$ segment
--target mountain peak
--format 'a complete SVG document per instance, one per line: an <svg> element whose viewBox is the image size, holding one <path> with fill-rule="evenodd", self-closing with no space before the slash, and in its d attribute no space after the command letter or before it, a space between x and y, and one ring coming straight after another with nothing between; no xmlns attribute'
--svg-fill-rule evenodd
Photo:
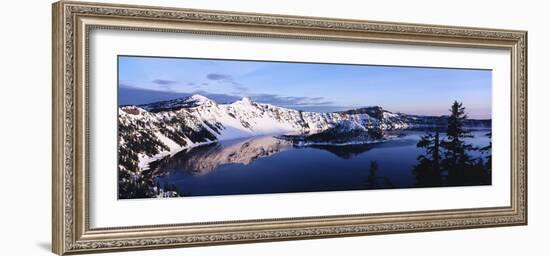
<svg viewBox="0 0 550 256"><path fill-rule="evenodd" d="M387 115L395 115L379 106L369 106L367 107L363 107L349 110L345 111L340 111L339 113L352 115L357 114L367 114L372 117L374 117L378 119L382 119Z"/></svg>
<svg viewBox="0 0 550 256"><path fill-rule="evenodd" d="M194 94L186 98L188 99L195 100L199 100L203 101L210 100L210 99L202 95L198 94Z"/></svg>
<svg viewBox="0 0 550 256"><path fill-rule="evenodd" d="M193 94L185 99L184 102L187 103L191 103L196 106L202 105L206 103L214 103L214 101L210 99L209 98L199 94Z"/></svg>
<svg viewBox="0 0 550 256"><path fill-rule="evenodd" d="M207 105L211 104L214 105L215 103L214 101L204 96L196 94L186 97L169 100L150 103L148 104L137 105L150 112L174 111L184 108L195 107L203 105Z"/></svg>
<svg viewBox="0 0 550 256"><path fill-rule="evenodd" d="M252 102L251 98L247 96L244 97L234 103L248 104L251 104Z"/></svg>

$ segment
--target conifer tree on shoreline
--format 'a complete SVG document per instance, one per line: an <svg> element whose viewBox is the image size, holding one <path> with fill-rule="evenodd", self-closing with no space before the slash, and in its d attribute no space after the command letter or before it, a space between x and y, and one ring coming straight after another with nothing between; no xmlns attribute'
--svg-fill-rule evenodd
<svg viewBox="0 0 550 256"><path fill-rule="evenodd" d="M441 142L438 130L435 134L429 133L421 137L420 141L417 143L417 147L425 149L427 155L422 155L418 156L419 163L413 171L417 178L417 186L439 186L442 184L441 165L441 155L440 148Z"/></svg>
<svg viewBox="0 0 550 256"><path fill-rule="evenodd" d="M469 133L471 132L464 128L464 120L468 119L465 112L465 108L461 103L454 101L450 110L451 113L448 119L447 136L445 140L442 143L444 151L444 158L442 162L443 167L448 171L448 182L452 185L461 185L467 182L464 172L469 166L473 164L473 161L471 157L468 153L468 151L475 150L476 148L466 142L465 139L474 137Z"/></svg>
<svg viewBox="0 0 550 256"><path fill-rule="evenodd" d="M491 143L487 146L479 149L466 141L473 136L470 131L466 129L464 123L467 118L465 108L461 103L454 101L451 107L445 138L440 138L439 132L429 133L421 137L416 146L425 150L425 154L418 156L419 163L414 167L413 172L417 179L417 186L432 186L449 185L453 186L466 185L483 185L491 183ZM470 153L477 150L482 153L488 153L487 160L485 163L483 157L473 158Z"/></svg>

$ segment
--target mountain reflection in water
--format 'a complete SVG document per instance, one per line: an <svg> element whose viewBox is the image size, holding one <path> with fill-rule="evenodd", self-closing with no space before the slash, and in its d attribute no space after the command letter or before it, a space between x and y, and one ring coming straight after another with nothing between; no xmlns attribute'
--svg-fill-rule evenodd
<svg viewBox="0 0 550 256"><path fill-rule="evenodd" d="M179 152L173 156L150 164L157 174L163 174L162 170L174 170L185 171L195 175L204 175L214 170L221 165L234 164L240 164L247 165L260 158L264 157L268 157L278 153L292 149L306 148L292 145L292 143L272 136L261 136L252 138L223 141L200 146ZM394 146L405 143L409 144L415 141L406 141L366 144L348 145L344 146L318 145L306 146L309 148L313 148L329 152L343 159L348 159L365 152L375 147Z"/></svg>
<svg viewBox="0 0 550 256"><path fill-rule="evenodd" d="M217 168L218 166L228 164L242 164L247 165L259 158L263 157L267 157L272 155L292 148L291 143L277 139L271 136L264 136L252 138L224 141L213 144L209 144L182 151L171 157L162 160L153 164L153 168L157 168L157 172L163 169L184 170L195 175L203 175Z"/></svg>

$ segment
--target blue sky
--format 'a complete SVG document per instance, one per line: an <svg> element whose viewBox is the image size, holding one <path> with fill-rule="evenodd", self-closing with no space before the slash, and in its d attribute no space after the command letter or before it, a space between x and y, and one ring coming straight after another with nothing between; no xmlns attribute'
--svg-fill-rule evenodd
<svg viewBox="0 0 550 256"><path fill-rule="evenodd" d="M119 56L119 105L140 104L180 97L196 93L202 94L222 103L230 102L246 96L256 101L280 106L308 111L336 111L377 105L391 111L423 115L446 115L451 104L455 100L463 103L470 118L491 118L491 70L484 70L357 65L295 63L283 62L220 60L204 59L170 58Z"/></svg>

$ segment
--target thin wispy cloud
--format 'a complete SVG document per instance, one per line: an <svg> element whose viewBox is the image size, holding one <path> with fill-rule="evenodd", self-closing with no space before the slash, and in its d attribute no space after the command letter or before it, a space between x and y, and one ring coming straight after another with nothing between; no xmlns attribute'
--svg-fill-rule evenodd
<svg viewBox="0 0 550 256"><path fill-rule="evenodd" d="M168 91L179 92L183 90L198 90L205 86L207 86L210 84L206 82L182 82L174 80L162 79L155 79L151 81L151 82L156 85L156 88L163 91Z"/></svg>
<svg viewBox="0 0 550 256"><path fill-rule="evenodd" d="M247 88L243 86L237 85L239 86L235 86L235 88L237 92L237 94L244 93L248 91L248 88Z"/></svg>
<svg viewBox="0 0 550 256"><path fill-rule="evenodd" d="M210 80L222 81L229 82L233 82L233 79L231 75L223 74L214 73L210 73L209 75L208 73L206 77Z"/></svg>
<svg viewBox="0 0 550 256"><path fill-rule="evenodd" d="M154 83L160 85L171 85L178 84L178 82L173 80L156 79L152 81Z"/></svg>
<svg viewBox="0 0 550 256"><path fill-rule="evenodd" d="M326 106L333 105L333 102L329 101L322 97L306 97L304 96L300 97L286 96L282 96L275 94L254 94L250 96L253 100L258 102L272 104L272 105L292 107L293 106Z"/></svg>
<svg viewBox="0 0 550 256"><path fill-rule="evenodd" d="M206 75L207 80L216 81L220 83L225 84L232 85L236 91L235 93L239 94L248 91L248 88L244 86L240 83L236 81L232 75L220 73L210 73Z"/></svg>

